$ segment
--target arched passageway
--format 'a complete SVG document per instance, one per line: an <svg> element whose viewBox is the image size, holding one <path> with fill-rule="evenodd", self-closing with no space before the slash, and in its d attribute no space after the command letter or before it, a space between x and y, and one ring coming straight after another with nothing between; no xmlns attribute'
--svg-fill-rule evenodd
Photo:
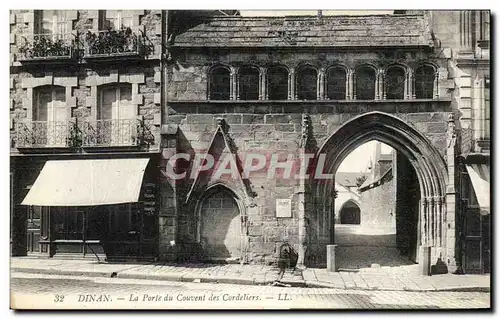
<svg viewBox="0 0 500 319"><path fill-rule="evenodd" d="M418 234L417 251L420 246L432 246L432 254L431 263L435 263L437 257L445 253L446 235L445 225L443 221L445 217L445 182L447 178L447 166L439 152L426 137L411 126L394 116L379 112L369 112L349 120L340 127L325 141L316 154L317 159L322 155L325 159L324 174L334 174L347 155L360 145L372 140L377 140L389 145L405 157L415 172L415 178L418 182L420 197L416 205L417 223L415 227ZM317 180L314 176L310 179L312 199L314 207L310 214L308 233L308 260L320 264L326 262L326 245L334 242L334 221L333 217L334 207L334 180Z"/></svg>
<svg viewBox="0 0 500 319"><path fill-rule="evenodd" d="M343 205L341 209L340 210L340 223L343 224L353 224L355 225L360 224L361 212L359 207L356 203L351 200L350 200L343 204Z"/></svg>

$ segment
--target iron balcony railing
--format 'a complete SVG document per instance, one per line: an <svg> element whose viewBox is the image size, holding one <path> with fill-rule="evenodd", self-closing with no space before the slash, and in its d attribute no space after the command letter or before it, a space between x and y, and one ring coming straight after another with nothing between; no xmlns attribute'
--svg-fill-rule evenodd
<svg viewBox="0 0 500 319"><path fill-rule="evenodd" d="M73 34L34 34L34 35L23 37L19 46L19 61L37 61L61 59L65 60L74 58L75 46L75 38Z"/></svg>
<svg viewBox="0 0 500 319"><path fill-rule="evenodd" d="M31 121L33 122L18 123L16 130L16 146L19 148L24 148L28 147L32 148L45 147L66 147L69 134L68 127L68 122L64 121L54 121L50 122L44 121Z"/></svg>
<svg viewBox="0 0 500 319"><path fill-rule="evenodd" d="M138 145L138 120L134 119L130 120L98 120L91 122L83 122L82 134L83 138L82 141L84 147L99 146L131 146Z"/></svg>
<svg viewBox="0 0 500 319"><path fill-rule="evenodd" d="M131 146L142 146L154 144L155 139L150 130L150 126L145 124L144 120L132 119L119 119L121 120L69 121L35 121L18 123L16 127L15 141L13 147L20 148L40 148L63 147L75 148L84 147L108 147Z"/></svg>
<svg viewBox="0 0 500 319"><path fill-rule="evenodd" d="M80 36L80 42L83 43L84 51L84 58L88 59L91 58L104 58L126 56L138 56L143 52L142 37L133 32L129 27L125 29L117 30L110 30L94 32L89 31Z"/></svg>

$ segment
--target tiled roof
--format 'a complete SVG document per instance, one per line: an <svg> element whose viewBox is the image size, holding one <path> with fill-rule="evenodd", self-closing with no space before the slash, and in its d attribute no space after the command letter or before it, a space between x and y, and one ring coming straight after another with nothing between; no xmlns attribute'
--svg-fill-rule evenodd
<svg viewBox="0 0 500 319"><path fill-rule="evenodd" d="M429 46L431 42L431 35L424 15L367 15L365 16L324 16L320 18L312 16L290 17L213 17L209 18L175 36L173 46L251 47L259 46L270 47L288 47L293 46L300 47L312 46L323 47L402 46Z"/></svg>

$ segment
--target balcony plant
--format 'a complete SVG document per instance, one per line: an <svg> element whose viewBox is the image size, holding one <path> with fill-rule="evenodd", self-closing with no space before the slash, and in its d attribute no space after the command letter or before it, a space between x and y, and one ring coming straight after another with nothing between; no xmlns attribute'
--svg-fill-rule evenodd
<svg viewBox="0 0 500 319"><path fill-rule="evenodd" d="M19 52L27 59L37 58L56 57L61 57L70 56L71 52L71 46L68 42L63 39L59 38L59 39L54 38L50 35L35 35L32 41L26 40L19 48Z"/></svg>
<svg viewBox="0 0 500 319"><path fill-rule="evenodd" d="M138 52L138 39L137 35L133 33L131 29L127 28L119 30L110 29L96 33L89 31L85 34L84 38L87 48L87 54L91 55L104 54L116 54L134 52Z"/></svg>

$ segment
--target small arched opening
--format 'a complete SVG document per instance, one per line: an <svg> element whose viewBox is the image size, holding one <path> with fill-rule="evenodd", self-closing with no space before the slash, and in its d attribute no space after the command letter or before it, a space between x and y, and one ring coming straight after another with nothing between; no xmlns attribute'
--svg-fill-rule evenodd
<svg viewBox="0 0 500 319"><path fill-rule="evenodd" d="M361 100L374 100L375 98L376 71L373 67L366 65L357 68L355 75L356 99Z"/></svg>
<svg viewBox="0 0 500 319"><path fill-rule="evenodd" d="M229 68L221 65L218 65L210 69L209 78L209 100L230 100L230 72Z"/></svg>
<svg viewBox="0 0 500 319"><path fill-rule="evenodd" d="M300 100L317 100L317 78L318 74L317 70L313 67L309 65L304 65L299 67L296 73L297 89L297 98Z"/></svg>
<svg viewBox="0 0 500 319"><path fill-rule="evenodd" d="M359 225L361 221L361 211L359 207L356 203L351 200L344 203L344 204L340 210L340 224L342 224Z"/></svg>

